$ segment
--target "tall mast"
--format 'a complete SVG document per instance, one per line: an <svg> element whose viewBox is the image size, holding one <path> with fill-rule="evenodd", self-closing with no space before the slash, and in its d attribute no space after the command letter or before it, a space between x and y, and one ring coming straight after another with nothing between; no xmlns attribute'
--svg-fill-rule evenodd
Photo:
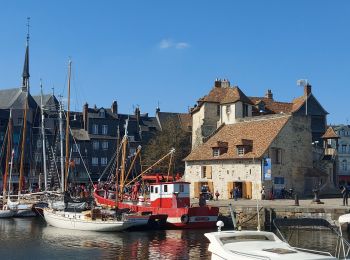
<svg viewBox="0 0 350 260"><path fill-rule="evenodd" d="M19 186L18 195L20 195L23 187L24 168L25 158L25 151L26 135L27 129L26 131L27 123L27 117L28 99L28 92L27 92L25 104L24 109L23 123L22 138L21 148L20 167ZM12 165L11 166L12 168Z"/></svg>
<svg viewBox="0 0 350 260"><path fill-rule="evenodd" d="M8 201L10 197L10 191L11 185L12 179L11 181L12 177L13 164L14 154L14 149L12 149L11 155L10 170L9 176L8 189Z"/></svg>
<svg viewBox="0 0 350 260"><path fill-rule="evenodd" d="M68 179L69 161L69 126L70 108L70 90L71 72L71 66L72 62L73 61L69 60L68 75L68 95L66 121L66 139L65 137L66 143L66 147L65 166L65 192L67 189Z"/></svg>
<svg viewBox="0 0 350 260"><path fill-rule="evenodd" d="M60 155L61 173L61 190L63 193L65 189L64 186L65 182L64 181L64 163L63 146L63 128L62 111L63 107L62 106L62 100L60 97L59 110L59 122L60 140Z"/></svg>
<svg viewBox="0 0 350 260"><path fill-rule="evenodd" d="M123 194L124 189L124 185L125 169L126 151L128 139L127 132L128 125L128 121L129 119L126 120L125 129L125 133L122 141L123 143L122 157L121 166L120 186L120 194Z"/></svg>
<svg viewBox="0 0 350 260"><path fill-rule="evenodd" d="M11 154L12 144L12 111L10 108L10 113L8 125L7 138L7 146L6 159L5 172L3 180L3 197L5 203L5 199L7 188L7 178L9 174L9 166Z"/></svg>
<svg viewBox="0 0 350 260"><path fill-rule="evenodd" d="M118 209L119 189L118 191L119 187L119 151L120 135L119 130L120 132L119 125L118 123L117 130L117 138L116 145L117 149L116 156L116 168L115 181L115 185L116 191L115 196L116 210Z"/></svg>
<svg viewBox="0 0 350 260"><path fill-rule="evenodd" d="M42 82L40 79L41 97L41 128L42 144L43 162L44 180L45 187L45 191L47 191L47 174L46 157L46 150L45 135L45 131L44 126L45 128L44 121L45 119L44 114L43 95Z"/></svg>

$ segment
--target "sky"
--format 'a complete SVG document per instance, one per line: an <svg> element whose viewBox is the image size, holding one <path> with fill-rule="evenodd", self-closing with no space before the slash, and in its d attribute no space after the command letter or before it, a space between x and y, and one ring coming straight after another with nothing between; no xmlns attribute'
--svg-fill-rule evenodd
<svg viewBox="0 0 350 260"><path fill-rule="evenodd" d="M143 113L154 115L157 105L163 112L187 112L199 98L208 93L213 86L215 78L226 78L234 85L238 85L247 96L264 96L267 89L271 89L275 100L289 102L303 93L303 89L296 84L297 79L307 79L312 86L312 92L329 114L328 124L350 123L349 95L350 79L350 1L300 0L256 0L228 1L196 0L184 0L122 1L114 0L92 1L82 0L38 1L12 1L0 0L0 90L20 86L25 52L27 17L30 17L30 76L31 92L34 96L40 92L39 82L41 77L45 94L52 92L66 96L68 58L72 60L71 109L81 111L83 103L88 102L89 106L110 107L113 100L117 100L120 113L132 113L138 105Z"/></svg>

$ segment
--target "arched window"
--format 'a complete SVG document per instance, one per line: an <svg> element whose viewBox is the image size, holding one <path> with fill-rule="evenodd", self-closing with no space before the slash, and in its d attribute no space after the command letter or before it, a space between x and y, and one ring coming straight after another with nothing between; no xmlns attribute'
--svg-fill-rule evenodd
<svg viewBox="0 0 350 260"><path fill-rule="evenodd" d="M343 171L347 171L347 160L343 160L342 163L342 169Z"/></svg>

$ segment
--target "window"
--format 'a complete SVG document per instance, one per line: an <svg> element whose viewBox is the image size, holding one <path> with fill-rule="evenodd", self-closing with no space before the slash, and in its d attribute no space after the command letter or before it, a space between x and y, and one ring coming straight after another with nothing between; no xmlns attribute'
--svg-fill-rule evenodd
<svg viewBox="0 0 350 260"><path fill-rule="evenodd" d="M201 178L206 178L206 166L202 166L201 169Z"/></svg>
<svg viewBox="0 0 350 260"><path fill-rule="evenodd" d="M229 114L231 113L231 107L232 106L228 105L226 107L226 113Z"/></svg>
<svg viewBox="0 0 350 260"><path fill-rule="evenodd" d="M96 157L92 157L92 164L93 166L97 166L98 164L98 158Z"/></svg>
<svg viewBox="0 0 350 260"><path fill-rule="evenodd" d="M103 135L107 135L108 131L108 125L102 125L102 133Z"/></svg>
<svg viewBox="0 0 350 260"><path fill-rule="evenodd" d="M237 147L237 153L239 156L243 156L245 152L245 151L244 147L240 146L241 147Z"/></svg>
<svg viewBox="0 0 350 260"><path fill-rule="evenodd" d="M152 185L150 190L152 194L154 191L154 186L153 187Z"/></svg>
<svg viewBox="0 0 350 260"><path fill-rule="evenodd" d="M22 125L23 123L23 118L19 117L18 119L17 117L17 123L18 125Z"/></svg>
<svg viewBox="0 0 350 260"><path fill-rule="evenodd" d="M107 157L101 157L101 165L103 166L107 165Z"/></svg>
<svg viewBox="0 0 350 260"><path fill-rule="evenodd" d="M283 185L284 183L284 177L274 177L274 184L279 184Z"/></svg>
<svg viewBox="0 0 350 260"><path fill-rule="evenodd" d="M79 152L80 150L80 144L74 144L73 147L73 152Z"/></svg>
<svg viewBox="0 0 350 260"><path fill-rule="evenodd" d="M179 190L180 192L184 192L184 185L182 184L180 184L180 189Z"/></svg>
<svg viewBox="0 0 350 260"><path fill-rule="evenodd" d="M344 145L343 143L342 148L342 153L346 153L346 151L347 145Z"/></svg>
<svg viewBox="0 0 350 260"><path fill-rule="evenodd" d="M214 157L218 157L220 154L220 149L218 148L213 148L213 155Z"/></svg>
<svg viewBox="0 0 350 260"><path fill-rule="evenodd" d="M128 136L130 142L135 142L135 137L130 135L131 136Z"/></svg>
<svg viewBox="0 0 350 260"><path fill-rule="evenodd" d="M103 109L102 108L99 112L99 117L104 118L105 118L105 110Z"/></svg>
<svg viewBox="0 0 350 260"><path fill-rule="evenodd" d="M347 160L343 160L342 163L342 169L343 171L347 171Z"/></svg>
<svg viewBox="0 0 350 260"><path fill-rule="evenodd" d="M164 185L163 187L163 191L166 192L168 191L167 186L168 185Z"/></svg>
<svg viewBox="0 0 350 260"><path fill-rule="evenodd" d="M155 193L158 193L158 187L155 187Z"/></svg>
<svg viewBox="0 0 350 260"><path fill-rule="evenodd" d="M92 133L94 134L98 134L98 125L97 124L93 124L92 127Z"/></svg>
<svg viewBox="0 0 350 260"><path fill-rule="evenodd" d="M243 104L243 117L248 117L249 116L248 112L249 110L249 106L247 104Z"/></svg>
<svg viewBox="0 0 350 260"><path fill-rule="evenodd" d="M99 142L97 141L93 141L93 150L98 150L99 148Z"/></svg>
<svg viewBox="0 0 350 260"><path fill-rule="evenodd" d="M217 116L220 116L220 109L221 109L220 105L217 105Z"/></svg>
<svg viewBox="0 0 350 260"><path fill-rule="evenodd" d="M74 161L75 165L80 165L80 158L74 158Z"/></svg>
<svg viewBox="0 0 350 260"><path fill-rule="evenodd" d="M42 160L41 155L40 153L35 153L35 162L38 162L36 163L41 162L41 158Z"/></svg>
<svg viewBox="0 0 350 260"><path fill-rule="evenodd" d="M273 148L272 151L272 163L277 164L281 164L282 162L282 149L278 148Z"/></svg>
<svg viewBox="0 0 350 260"><path fill-rule="evenodd" d="M107 150L108 148L108 141L103 141L102 144L102 148L103 150Z"/></svg>
<svg viewBox="0 0 350 260"><path fill-rule="evenodd" d="M130 155L134 155L136 152L136 148L131 148L133 147L129 148L129 151Z"/></svg>
<svg viewBox="0 0 350 260"><path fill-rule="evenodd" d="M39 139L37 141L37 148L41 148L42 146L42 141L43 140Z"/></svg>

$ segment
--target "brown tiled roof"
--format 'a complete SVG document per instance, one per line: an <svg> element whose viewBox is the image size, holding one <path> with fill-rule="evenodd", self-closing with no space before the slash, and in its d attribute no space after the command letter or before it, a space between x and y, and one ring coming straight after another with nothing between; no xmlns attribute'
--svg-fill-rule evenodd
<svg viewBox="0 0 350 260"><path fill-rule="evenodd" d="M328 128L325 133L322 137L324 139L338 139L339 137L335 132L333 128L332 127L328 127Z"/></svg>
<svg viewBox="0 0 350 260"><path fill-rule="evenodd" d="M295 112L300 109L300 107L304 104L305 100L305 97L303 96L296 98L291 102L293 103L292 112Z"/></svg>
<svg viewBox="0 0 350 260"><path fill-rule="evenodd" d="M289 114L272 118L263 117L258 120L254 120L236 123L231 125L225 125L214 135L206 142L193 150L184 160L187 161L210 160L240 159L246 159L261 158L267 149L289 119ZM251 151L242 156L237 155L236 146L242 143L242 139L251 140L253 145ZM228 152L214 158L212 149L218 142L228 142Z"/></svg>
<svg viewBox="0 0 350 260"><path fill-rule="evenodd" d="M228 88L229 90L224 97L220 101L221 104L234 103L240 101L241 101L244 103L252 104L251 100L243 93L239 87L236 87L232 88ZM225 89L224 87L223 89Z"/></svg>
<svg viewBox="0 0 350 260"><path fill-rule="evenodd" d="M261 101L264 102L266 110L267 113L278 114L282 113L287 114L292 112L293 104L294 103L283 102L279 102L272 100L274 99L263 97L249 97L249 98L252 102L252 103L256 105L260 103Z"/></svg>

